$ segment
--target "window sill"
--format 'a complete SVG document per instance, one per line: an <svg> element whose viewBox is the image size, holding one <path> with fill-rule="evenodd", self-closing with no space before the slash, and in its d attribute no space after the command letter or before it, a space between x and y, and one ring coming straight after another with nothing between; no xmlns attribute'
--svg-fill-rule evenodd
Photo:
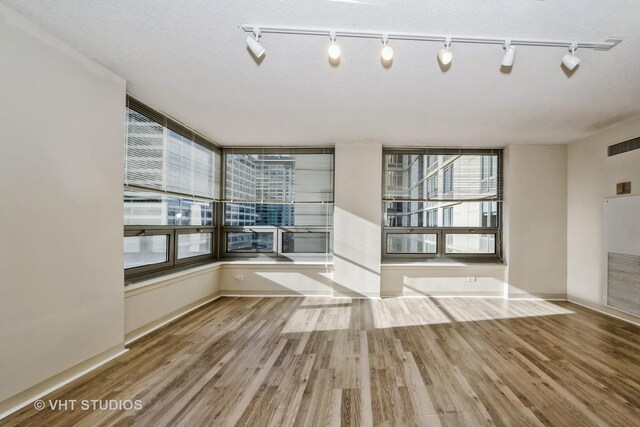
<svg viewBox="0 0 640 427"><path fill-rule="evenodd" d="M433 260L407 261L383 261L380 268L399 269L415 267L430 267L453 268L489 268L493 269L498 268L505 268L507 267L506 263L501 263L494 260L484 260L480 259L476 260L434 259Z"/></svg>
<svg viewBox="0 0 640 427"><path fill-rule="evenodd" d="M229 258L224 258L219 261L224 264L272 264L295 265L333 265L333 256L328 259L322 257L310 257L293 259L289 258L279 258L257 257L227 257Z"/></svg>

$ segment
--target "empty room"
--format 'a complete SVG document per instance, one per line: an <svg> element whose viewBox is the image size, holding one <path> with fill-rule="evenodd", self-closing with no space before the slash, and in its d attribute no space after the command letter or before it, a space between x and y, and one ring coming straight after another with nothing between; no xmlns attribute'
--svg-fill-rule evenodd
<svg viewBox="0 0 640 427"><path fill-rule="evenodd" d="M167 0L0 0L0 426L640 426L640 2L634 0L420 1L362 0L272 1Z"/></svg>

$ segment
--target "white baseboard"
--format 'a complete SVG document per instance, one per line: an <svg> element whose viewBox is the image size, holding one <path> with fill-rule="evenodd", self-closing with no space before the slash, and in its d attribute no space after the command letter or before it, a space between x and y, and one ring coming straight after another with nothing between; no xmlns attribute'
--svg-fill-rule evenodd
<svg viewBox="0 0 640 427"><path fill-rule="evenodd" d="M44 396L53 392L58 389L96 369L127 352L129 350L124 347L124 343L103 352L52 377L0 403L0 420L21 409Z"/></svg>
<svg viewBox="0 0 640 427"><path fill-rule="evenodd" d="M313 291L313 290L297 292L292 290L267 290L263 291L259 290L222 290L222 296L229 297L332 297L332 291Z"/></svg>
<svg viewBox="0 0 640 427"><path fill-rule="evenodd" d="M465 298L503 298L503 292L480 292L458 291L432 291L434 292L427 291L421 292L411 291L407 291L401 296L408 297L417 297L440 298L456 297Z"/></svg>
<svg viewBox="0 0 640 427"><path fill-rule="evenodd" d="M535 300L558 301L567 301L567 295L563 293L509 293L507 300Z"/></svg>
<svg viewBox="0 0 640 427"><path fill-rule="evenodd" d="M382 298L469 298L492 299L521 300L561 301L567 301L566 294L536 293L532 294L528 293L510 294L508 298L505 297L503 292L477 292L459 291L455 292L447 291L435 291L431 292L427 291L421 292L409 291L405 292L401 291L389 291L380 293Z"/></svg>
<svg viewBox="0 0 640 427"><path fill-rule="evenodd" d="M135 341L152 332L207 304L221 297L222 296L220 290L210 296L203 298L170 313L154 321L132 331L125 335L125 345L128 345Z"/></svg>
<svg viewBox="0 0 640 427"><path fill-rule="evenodd" d="M640 326L640 318L636 316L620 311L614 308L599 304L584 300L580 298L569 296L568 301L589 309L600 313L635 325Z"/></svg>

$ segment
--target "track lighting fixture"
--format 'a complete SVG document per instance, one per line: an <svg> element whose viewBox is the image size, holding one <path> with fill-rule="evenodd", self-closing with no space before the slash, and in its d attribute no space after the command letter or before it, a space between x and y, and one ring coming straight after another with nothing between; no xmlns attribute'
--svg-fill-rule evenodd
<svg viewBox="0 0 640 427"><path fill-rule="evenodd" d="M574 55L577 48L607 51L613 48L623 40L616 38L609 38L601 42L586 41L574 42L563 40L516 38L507 39L500 37L461 36L415 33L383 33L375 31L361 31L348 29L340 30L332 30L321 28L304 28L259 26L246 24L241 27L243 31L253 33L254 37L248 36L246 42L248 47L256 58L262 57L266 49L258 42L262 33L267 33L293 35L318 36L330 36L330 44L328 48L328 54L331 61L337 63L342 51L336 42L336 36L353 38L378 39L382 38L383 47L380 53L383 64L388 67L393 59L393 49L389 44L390 39L410 41L429 42L444 42L446 46L438 51L438 59L441 64L447 66L452 60L451 43L482 44L498 44L504 46L505 52L501 63L503 67L512 67L515 60L516 46L570 47L570 51L562 59L562 64L569 70L573 70L580 64L580 59Z"/></svg>
<svg viewBox="0 0 640 427"><path fill-rule="evenodd" d="M246 40L246 44L256 58L260 58L265 52L265 48L259 43L259 39L261 34L260 29L256 27L253 30L254 37L248 36Z"/></svg>
<svg viewBox="0 0 640 427"><path fill-rule="evenodd" d="M451 38L450 36L446 36L445 43L445 47L439 50L438 55L438 59L442 65L447 65L451 63L452 59L452 53L450 50Z"/></svg>
<svg viewBox="0 0 640 427"><path fill-rule="evenodd" d="M504 67L512 67L514 63L516 50L516 47L512 45L510 40L506 40L505 43L504 50L505 48L505 53L503 58L501 64Z"/></svg>
<svg viewBox="0 0 640 427"><path fill-rule="evenodd" d="M381 56L382 60L386 62L390 62L393 58L393 51L392 47L388 45L388 36L385 32L385 34L383 34L382 39L383 47L381 51Z"/></svg>
<svg viewBox="0 0 640 427"><path fill-rule="evenodd" d="M381 58L385 61L391 61L393 58L393 51L392 47L388 45L388 36L387 34L383 34L382 39L383 47L381 51Z"/></svg>
<svg viewBox="0 0 640 427"><path fill-rule="evenodd" d="M330 59L335 61L339 59L341 54L341 50L339 46L336 42L336 36L334 31L333 30L330 34L330 44L328 48L328 54Z"/></svg>
<svg viewBox="0 0 640 427"><path fill-rule="evenodd" d="M566 68L570 70L571 71L575 69L579 64L581 60L576 56L575 55L575 51L577 48L577 43L573 42L575 43L572 43L570 49L571 53L569 53L565 54L562 60L562 62Z"/></svg>

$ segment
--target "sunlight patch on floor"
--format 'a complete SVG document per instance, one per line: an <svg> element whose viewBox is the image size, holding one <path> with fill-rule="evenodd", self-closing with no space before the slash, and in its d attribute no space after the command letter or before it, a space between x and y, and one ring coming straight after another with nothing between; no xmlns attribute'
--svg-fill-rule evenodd
<svg viewBox="0 0 640 427"><path fill-rule="evenodd" d="M287 322L283 329L282 333L293 333L323 331L350 329L351 317L352 310L351 306L327 306L323 307L314 306L302 307L296 309ZM307 300L313 301L321 298L307 298Z"/></svg>

